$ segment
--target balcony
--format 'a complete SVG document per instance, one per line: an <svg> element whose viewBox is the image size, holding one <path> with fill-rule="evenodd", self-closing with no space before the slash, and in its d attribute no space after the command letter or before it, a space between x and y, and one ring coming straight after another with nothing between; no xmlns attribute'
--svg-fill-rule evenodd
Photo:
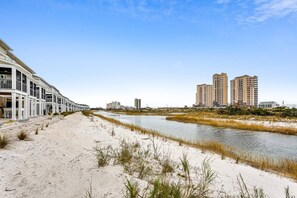
<svg viewBox="0 0 297 198"><path fill-rule="evenodd" d="M7 89L12 89L12 80L1 79L0 82L0 88Z"/></svg>

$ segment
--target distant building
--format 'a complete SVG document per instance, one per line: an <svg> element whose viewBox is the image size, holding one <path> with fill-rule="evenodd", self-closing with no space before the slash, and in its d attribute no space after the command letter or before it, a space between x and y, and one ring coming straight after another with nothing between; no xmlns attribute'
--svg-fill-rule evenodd
<svg viewBox="0 0 297 198"><path fill-rule="evenodd" d="M111 110L109 109L114 109L114 110L122 108L121 107L120 102L114 101L110 103L107 103L106 108L106 109Z"/></svg>
<svg viewBox="0 0 297 198"><path fill-rule="evenodd" d="M279 104L277 102L273 101L266 101L264 102L260 102L259 107L260 108L272 108L279 107Z"/></svg>
<svg viewBox="0 0 297 198"><path fill-rule="evenodd" d="M139 99L135 98L134 103L135 109L140 110L141 108L141 99Z"/></svg>
<svg viewBox="0 0 297 198"><path fill-rule="evenodd" d="M213 87L212 91L213 97L213 106L217 106L218 107L223 106L227 106L228 104L228 77L226 73L223 73L219 74L214 74L213 77Z"/></svg>
<svg viewBox="0 0 297 198"><path fill-rule="evenodd" d="M246 75L238 77L230 81L230 87L231 101L231 105L233 105L241 107L257 107L258 105L258 77L256 76L251 76Z"/></svg>
<svg viewBox="0 0 297 198"><path fill-rule="evenodd" d="M211 108L213 104L212 95L212 85L202 84L198 85L197 84L196 101L196 106L201 107L207 107Z"/></svg>

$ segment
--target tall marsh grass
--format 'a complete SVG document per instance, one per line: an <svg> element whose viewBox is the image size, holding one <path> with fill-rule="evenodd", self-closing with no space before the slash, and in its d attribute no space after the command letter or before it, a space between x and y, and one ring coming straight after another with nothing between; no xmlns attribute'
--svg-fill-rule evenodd
<svg viewBox="0 0 297 198"><path fill-rule="evenodd" d="M258 124L244 123L236 121L229 119L231 120L223 119L225 120L219 119L209 118L205 117L189 115L176 115L174 116L166 117L167 120L182 122L189 123L196 123L200 124L213 126L218 127L225 127L244 130L261 131L278 133L288 135L297 135L297 128L289 127L285 127L267 126Z"/></svg>
<svg viewBox="0 0 297 198"><path fill-rule="evenodd" d="M216 153L216 154L233 159L238 163L243 163L262 170L276 173L282 176L288 177L297 180L297 160L288 160L290 159L282 160L271 159L264 157L256 157L250 154L246 153L241 153L234 148L230 147L214 141L204 142L193 142L178 138L158 133L157 131L145 129L141 127L131 124L123 123L117 120L103 116L99 114L92 114L113 124L121 126L128 129L132 129L137 132L144 134L150 135L154 135L156 137L166 138L166 139L185 145L200 149L204 152L204 150Z"/></svg>
<svg viewBox="0 0 297 198"><path fill-rule="evenodd" d="M0 148L5 148L10 142L9 137L6 135L0 134Z"/></svg>

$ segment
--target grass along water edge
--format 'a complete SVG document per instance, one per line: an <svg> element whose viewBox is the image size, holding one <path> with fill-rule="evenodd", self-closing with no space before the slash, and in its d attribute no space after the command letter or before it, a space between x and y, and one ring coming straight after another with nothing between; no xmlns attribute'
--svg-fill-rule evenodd
<svg viewBox="0 0 297 198"><path fill-rule="evenodd" d="M154 137L158 137L167 139L176 142L180 145L186 145L195 148L199 149L203 152L208 151L215 153L222 156L222 160L226 157L235 160L236 163L246 164L258 169L275 173L281 176L285 176L286 177L291 178L297 181L297 161L288 159L282 160L278 160L265 157L255 157L254 155L247 153L239 153L234 147L226 146L220 143L215 141L199 142L198 141L194 142L175 137L162 134L154 130L147 129L131 124L124 123L115 119L103 116L99 114L95 114L91 111L83 111L83 114L87 116L95 116L114 124L121 126L132 131L138 132L142 134L152 135Z"/></svg>

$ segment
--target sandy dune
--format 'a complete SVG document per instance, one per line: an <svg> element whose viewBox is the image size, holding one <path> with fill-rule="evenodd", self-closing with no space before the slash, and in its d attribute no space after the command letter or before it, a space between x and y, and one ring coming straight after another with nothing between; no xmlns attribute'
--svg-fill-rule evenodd
<svg viewBox="0 0 297 198"><path fill-rule="evenodd" d="M0 150L0 196L5 198L12 197L83 197L91 185L94 197L123 197L124 189L124 185L127 179L136 179L123 172L123 167L116 165L111 165L98 169L97 166L94 148L98 145L106 146L110 145L116 148L122 139L129 141L138 141L143 146L151 144L148 136L139 134L123 128L115 126L107 122L95 117L91 118L84 117L81 113L76 113L51 124L37 135L33 134L30 135L31 141L19 141L15 140L10 144L8 148ZM240 172L249 187L256 185L263 188L266 194L272 197L284 197L284 187L289 186L293 195L297 195L297 183L270 173L265 172L243 165L236 164L229 159L221 160L221 157L213 154L202 154L199 150L179 145L173 142L156 139L156 143L160 146L162 150L171 153L171 159L177 163L184 152L187 153L191 166L199 166L206 157L210 157L212 161L211 167L218 173L217 183L212 188L217 189L224 188L226 192L233 193L237 190L236 183L236 178ZM115 131L116 136L111 136L110 132L113 127ZM9 133L15 135L16 131L11 130Z"/></svg>

